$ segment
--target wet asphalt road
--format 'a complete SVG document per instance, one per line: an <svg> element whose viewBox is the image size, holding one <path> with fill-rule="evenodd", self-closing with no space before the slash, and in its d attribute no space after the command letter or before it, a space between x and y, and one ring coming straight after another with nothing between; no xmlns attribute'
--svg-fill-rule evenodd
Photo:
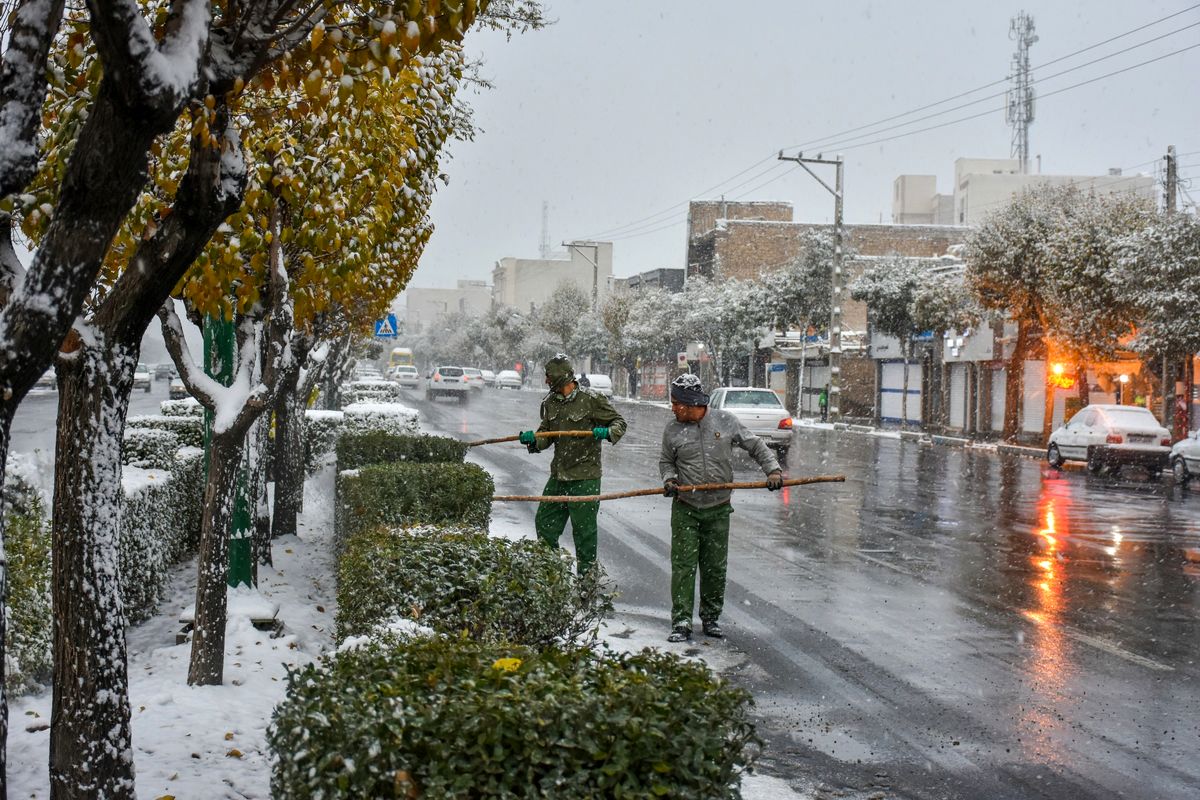
<svg viewBox="0 0 1200 800"><path fill-rule="evenodd" d="M795 434L788 475L845 473L847 483L735 495L723 646L740 657L731 677L753 692L767 748L761 766L821 798L1198 798L1200 792L1200 492L1133 477L1117 479L1051 471L1031 460L860 435L801 429ZM605 503L600 516L600 560L620 587L619 607L668 632L669 504L653 498ZM536 424L539 393L487 391L467 407L410 397L430 425L465 438L510 434ZM631 428L619 445L605 448L605 492L656 485L658 445L668 410L617 401ZM503 444L471 454L495 475L499 492L538 494L546 477L549 460ZM753 479L758 468L743 458L738 479ZM532 531L532 506L505 513L525 515Z"/></svg>

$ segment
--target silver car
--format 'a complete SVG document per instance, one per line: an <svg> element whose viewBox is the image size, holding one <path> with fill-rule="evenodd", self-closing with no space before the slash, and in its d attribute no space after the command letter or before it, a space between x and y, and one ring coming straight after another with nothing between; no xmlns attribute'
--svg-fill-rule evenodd
<svg viewBox="0 0 1200 800"><path fill-rule="evenodd" d="M731 412L743 425L777 451L781 460L786 458L792 439L792 417L774 391L764 388L718 388L710 397L710 408Z"/></svg>
<svg viewBox="0 0 1200 800"><path fill-rule="evenodd" d="M1179 483L1186 483L1194 477L1200 476L1200 431L1192 431L1187 437L1174 444L1170 453L1170 465L1174 479Z"/></svg>

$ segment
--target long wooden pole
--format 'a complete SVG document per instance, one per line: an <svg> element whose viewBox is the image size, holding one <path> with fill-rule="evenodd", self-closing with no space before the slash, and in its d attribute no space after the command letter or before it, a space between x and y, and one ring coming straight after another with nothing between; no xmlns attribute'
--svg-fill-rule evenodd
<svg viewBox="0 0 1200 800"><path fill-rule="evenodd" d="M534 433L538 437L546 437L550 438L563 437L592 438L594 435L591 430L570 430L566 431L547 431ZM471 447L483 445L519 441L519 435L509 436L468 442L466 446Z"/></svg>
<svg viewBox="0 0 1200 800"><path fill-rule="evenodd" d="M575 496L560 496L494 495L492 501L565 502L594 502L635 497L663 495L663 487L655 487L628 491L595 495ZM767 488L767 481L688 485L681 485L677 488L680 494L702 491L708 491ZM845 475L817 476L784 480L783 486L797 486L820 483L845 482Z"/></svg>

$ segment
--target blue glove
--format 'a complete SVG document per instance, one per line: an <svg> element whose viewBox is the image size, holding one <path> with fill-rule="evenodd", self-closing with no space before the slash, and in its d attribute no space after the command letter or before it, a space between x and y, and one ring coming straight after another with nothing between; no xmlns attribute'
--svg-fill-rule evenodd
<svg viewBox="0 0 1200 800"><path fill-rule="evenodd" d="M592 432L595 439L600 440L610 439L610 431L608 427L595 427Z"/></svg>
<svg viewBox="0 0 1200 800"><path fill-rule="evenodd" d="M518 439L521 444L528 445L533 445L536 441L536 435L534 431L521 431L519 435Z"/></svg>

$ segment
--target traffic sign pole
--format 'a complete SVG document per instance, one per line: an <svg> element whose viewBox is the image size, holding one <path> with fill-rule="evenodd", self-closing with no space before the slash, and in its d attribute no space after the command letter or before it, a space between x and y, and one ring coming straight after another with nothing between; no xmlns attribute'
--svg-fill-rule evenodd
<svg viewBox="0 0 1200 800"><path fill-rule="evenodd" d="M229 534L228 563L228 586L253 586L253 571L251 567L251 537L247 471L244 454L240 468L235 490L234 507ZM203 333L206 373L226 387L232 383L236 337L233 321L206 315ZM205 436L204 436L206 472L211 461L211 440L214 417L212 411L205 410Z"/></svg>

